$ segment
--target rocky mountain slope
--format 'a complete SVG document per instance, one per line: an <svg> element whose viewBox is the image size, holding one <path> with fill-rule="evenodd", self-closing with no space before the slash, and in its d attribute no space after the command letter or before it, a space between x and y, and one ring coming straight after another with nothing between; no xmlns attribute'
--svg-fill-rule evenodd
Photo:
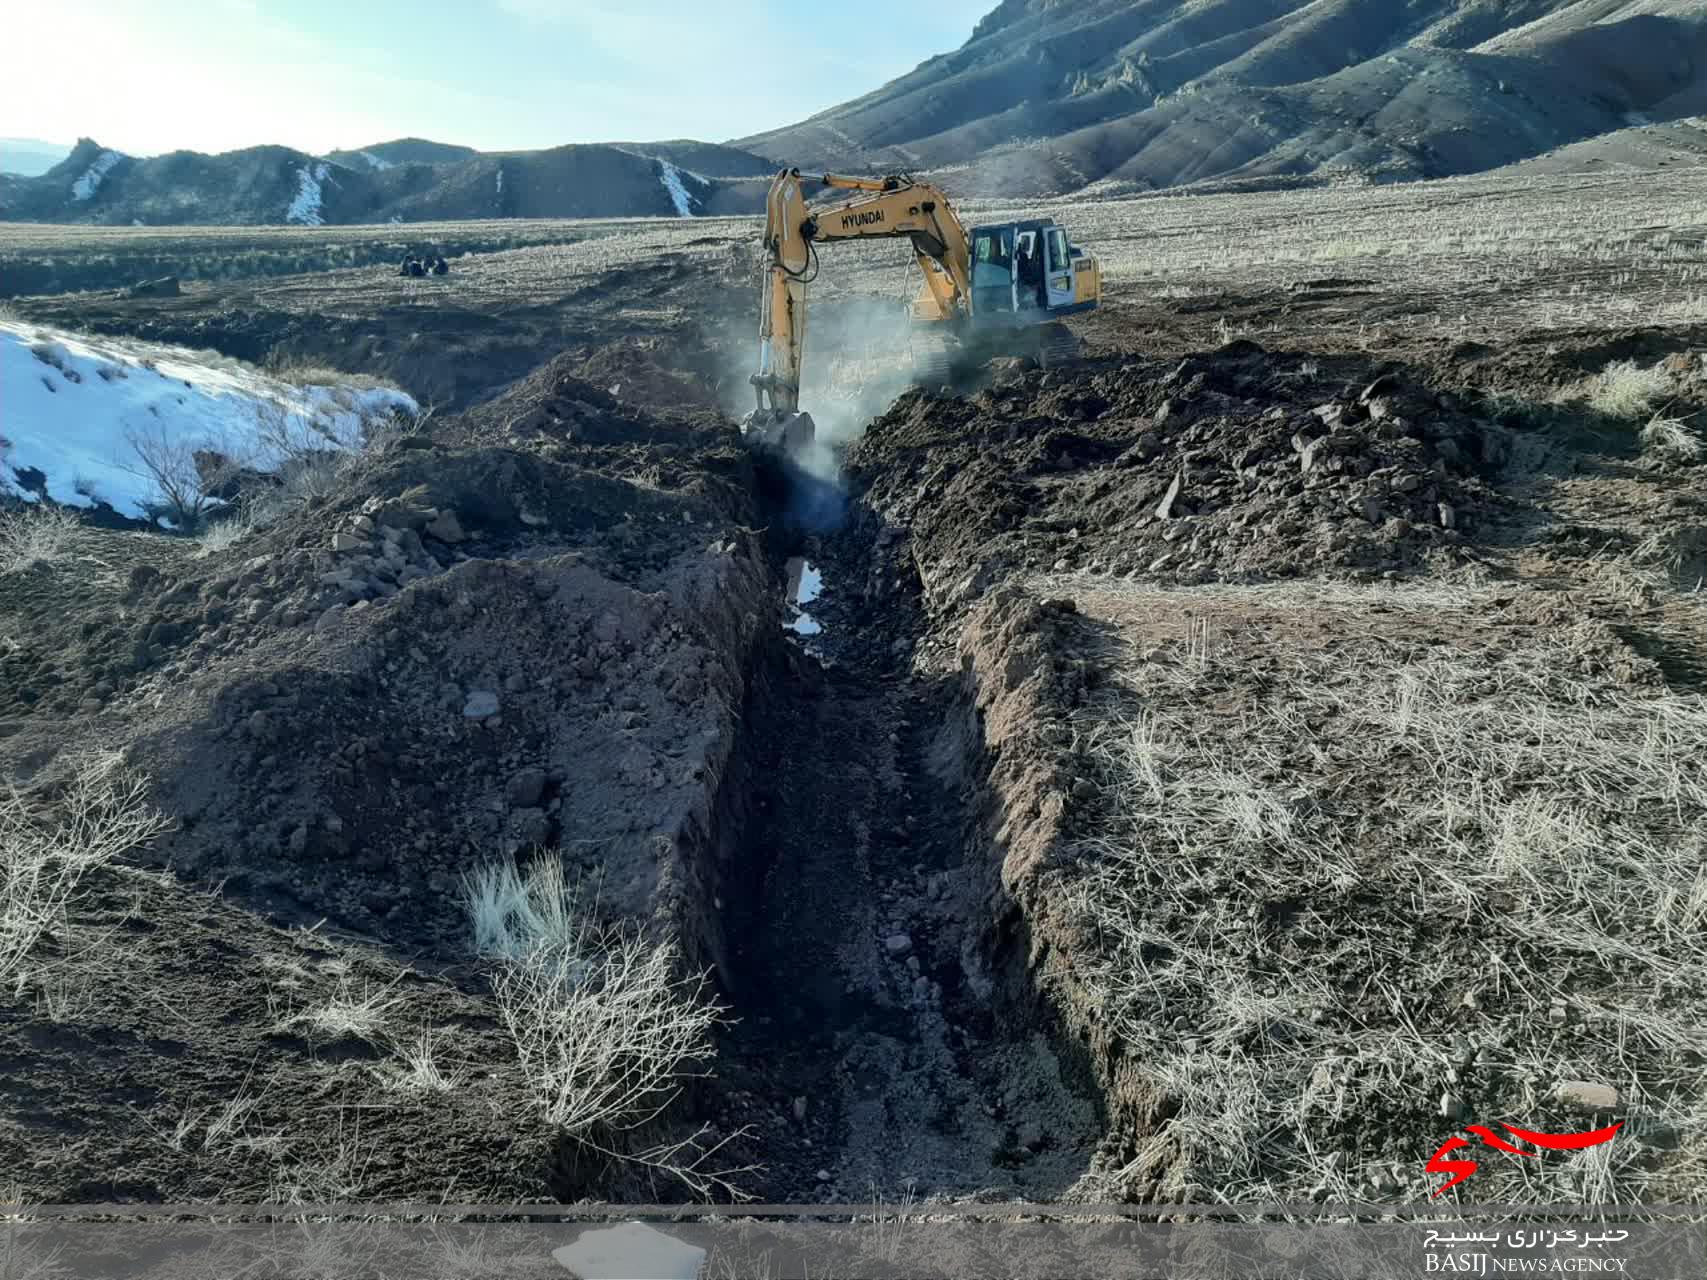
<svg viewBox="0 0 1707 1280"><path fill-rule="evenodd" d="M522 217L681 216L756 210L762 200L763 182L738 180L768 172L771 162L752 154L704 143L577 145L527 152L488 153L417 139L404 139L318 158L286 147L266 146L213 155L182 151L151 158L134 158L83 138L67 158L37 178L8 177L0 186L0 219L126 225L140 224L305 225Z"/></svg>
<svg viewBox="0 0 1707 1280"><path fill-rule="evenodd" d="M997 193L1141 190L1212 180L1285 179L1352 174L1395 180L1470 173L1505 165L1634 125L1675 119L1702 111L1707 53L1707 4L1699 0L1298 0L1095 0L1067 5L1050 0L1006 0L979 24L968 43L863 97L791 126L735 143L802 168L953 170L956 191Z"/></svg>

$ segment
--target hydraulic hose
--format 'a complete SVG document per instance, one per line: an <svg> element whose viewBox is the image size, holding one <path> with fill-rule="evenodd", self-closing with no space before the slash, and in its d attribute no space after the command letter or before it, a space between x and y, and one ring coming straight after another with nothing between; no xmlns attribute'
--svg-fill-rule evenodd
<svg viewBox="0 0 1707 1280"><path fill-rule="evenodd" d="M819 274L819 257L814 243L808 240L809 260L809 265L797 271L790 270L779 258L777 263L788 277L806 284L814 283Z"/></svg>

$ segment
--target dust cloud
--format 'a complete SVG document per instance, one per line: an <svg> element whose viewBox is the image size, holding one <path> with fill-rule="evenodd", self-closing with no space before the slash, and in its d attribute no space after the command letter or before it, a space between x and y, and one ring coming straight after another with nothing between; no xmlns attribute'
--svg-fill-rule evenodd
<svg viewBox="0 0 1707 1280"><path fill-rule="evenodd" d="M816 436L812 447L792 459L797 471L789 505L790 520L810 532L826 532L840 525L846 509L846 486L840 463L842 452L862 436L867 425L912 384L910 295L846 293L811 298L802 370L801 408L813 418ZM747 397L724 408L740 416L755 407L746 378L759 366L757 337L749 347L734 351L722 385L739 388Z"/></svg>

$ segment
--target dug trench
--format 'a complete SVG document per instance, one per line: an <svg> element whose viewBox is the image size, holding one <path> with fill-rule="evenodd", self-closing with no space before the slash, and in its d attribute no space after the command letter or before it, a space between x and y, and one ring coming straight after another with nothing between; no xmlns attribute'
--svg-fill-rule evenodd
<svg viewBox="0 0 1707 1280"><path fill-rule="evenodd" d="M495 398L365 465L343 493L205 559L135 534L85 533L104 570L67 584L42 567L0 602L35 610L6 654L0 728L12 773L49 781L66 745L118 746L153 778L153 800L176 820L141 883L106 879L91 928L126 945L85 987L0 1006L0 1058L26 1104L0 1132L0 1160L39 1198L684 1197L682 1187L622 1170L545 1136L473 950L458 878L484 863L549 850L597 886L600 909L678 935L687 969L708 971L732 1021L676 1119L705 1130L744 1193L782 1202L942 1196L1153 1198L1246 1188L1313 1191L1275 1109L1318 1093L1317 1079L1191 1076L1270 1055L1289 1071L1316 1040L1350 1106L1329 1124L1352 1194L1396 1199L1420 1190L1392 1171L1436 1136L1443 1072L1467 1104L1492 1106L1533 1085L1514 1063L1467 1073L1442 1047L1464 1038L1489 1063L1559 1006L1405 988L1439 1024L1401 1056L1381 1049L1385 1014L1311 988L1331 925L1405 896L1355 893L1380 863L1297 901L1247 871L1306 846L1217 828L1178 858L1150 856L1166 821L1115 851L1133 794L1091 748L1135 694L1237 744L1252 725L1285 724L1296 670L1312 711L1273 803L1323 841L1381 801L1338 791L1386 722L1356 723L1335 741L1353 676L1434 689L1431 654L1474 656L1466 704L1505 712L1480 675L1521 659L1584 682L1571 698L1673 717L1665 674L1704 650L1699 609L1679 594L1701 562L1702 469L1635 451L1595 452L1570 431L1489 422L1459 368L1232 346L1179 359L1104 358L1067 372L995 367L957 396L903 394L846 453L844 518L806 532L710 409L661 409L615 393L617 369L565 355ZM1382 930L1431 949L1443 982L1475 983L1460 911ZM430 1030L454 1089L410 1093L396 1057L411 1027ZM1226 902L1249 912L1227 951L1173 951ZM1572 961L1562 1001L1625 981ZM1088 887L1129 913L1112 936L1083 907ZM1215 664L1197 628L1211 617L1241 660ZM1680 401L1703 399L1698 362L1671 373ZM796 561L823 580L801 627ZM1130 979L1164 961L1160 995ZM1243 1125L1261 1151L1220 1144ZM1249 1108L1205 1120L1222 1097ZM1199 804L1188 777L1169 803Z"/></svg>
<svg viewBox="0 0 1707 1280"><path fill-rule="evenodd" d="M1058 1052L1049 1011L1011 973L1012 946L995 946L985 772L972 689L953 669L933 670L917 580L900 532L856 500L834 531L802 534L783 511L773 511L771 550L789 614L796 613L801 566L822 576L822 594L808 601L807 637L778 631L750 686L727 818L728 864L745 868L721 918L729 939L725 989L735 1015L718 1068L715 1117L724 1129L749 1132L741 1151L764 1168L750 1175L749 1188L770 1201L798 1203L988 1195L1041 1201L1062 1196L1088 1171L1101 1135L1100 1108L1078 1054Z"/></svg>
<svg viewBox="0 0 1707 1280"><path fill-rule="evenodd" d="M742 1192L777 1199L864 1199L873 1194L1060 1194L1085 1169L1099 1132L1094 1103L1067 1085L1035 1008L1007 1008L987 972L978 753L955 672L915 662L925 625L903 535L854 502L839 530L798 534L716 413L656 410L616 396L568 354L488 404L367 461L343 488L212 555L129 532L86 529L77 538L103 572L73 579L41 565L3 603L18 610L0 731L8 775L46 803L67 791L80 748L117 749L150 783L150 800L173 824L132 867L96 873L82 917L0 1012L0 1053L20 1104L0 1131L0 1157L30 1197L49 1201L464 1196L675 1198L687 1190L550 1138L518 1073L462 901L462 877L483 865L550 852L595 892L599 912L677 936L687 969L708 972L732 1019L709 1072L672 1119L707 1131ZM803 643L784 598L789 562L803 552L824 572L820 634ZM412 1046L437 1063L425 1087Z"/></svg>

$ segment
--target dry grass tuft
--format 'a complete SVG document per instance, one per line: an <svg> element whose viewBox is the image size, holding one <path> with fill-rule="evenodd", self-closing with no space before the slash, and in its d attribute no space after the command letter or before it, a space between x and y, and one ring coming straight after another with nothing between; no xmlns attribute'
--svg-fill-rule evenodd
<svg viewBox="0 0 1707 1280"><path fill-rule="evenodd" d="M1636 420L1650 413L1671 391L1671 379L1662 367L1643 368L1632 361L1622 361L1610 365L1588 383L1587 396L1589 407L1602 415L1623 420Z"/></svg>
<svg viewBox="0 0 1707 1280"><path fill-rule="evenodd" d="M1666 416L1662 413L1655 415L1641 431L1640 440L1644 448L1673 460L1687 464L1695 464L1707 459L1707 441L1689 428L1684 420Z"/></svg>
<svg viewBox="0 0 1707 1280"><path fill-rule="evenodd" d="M80 526L76 514L59 507L39 502L19 510L0 510L0 575L25 571L37 564L49 564L59 559Z"/></svg>
<svg viewBox="0 0 1707 1280"><path fill-rule="evenodd" d="M441 1051L444 1032L424 1027L417 1039L402 1048L400 1062L386 1064L378 1073L381 1085L388 1092L424 1095L453 1094L467 1082L467 1072L459 1068L447 1069L443 1064Z"/></svg>
<svg viewBox="0 0 1707 1280"><path fill-rule="evenodd" d="M1707 1077L1697 1053L1707 1038L1707 775L1700 766L1707 700L1619 684L1603 633L1587 625L1540 638L1535 649L1414 644L1365 626L1349 608L1331 646L1289 641L1289 630L1335 607L1310 589L1279 605L1274 591L1256 593L1240 625L1197 626L1121 671L1122 691L1081 723L1085 755L1114 816L1084 847L1085 869L1062 885L1076 913L1104 946L1092 993L1170 1106L1125 1177L1162 1179L1152 1193L1257 1200L1391 1196L1416 1185L1421 1159L1465 1119L1547 1122L1560 1080L1615 1084L1633 1134L1669 1131L1682 1150L1662 1164L1637 1136L1591 1159L1486 1161L1472 1194L1483 1200L1694 1198L1707 1188ZM1116 593L1127 615L1179 610L1180 601L1112 584L1077 594ZM1436 603L1422 601L1414 620L1437 619Z"/></svg>
<svg viewBox="0 0 1707 1280"><path fill-rule="evenodd" d="M60 794L48 800L27 795L9 786L0 793L0 988L27 980L33 972L32 954L45 935L62 934L82 894L86 876L124 854L146 844L169 827L169 820L147 805L145 780L125 770L118 754L99 753L78 758Z"/></svg>
<svg viewBox="0 0 1707 1280"><path fill-rule="evenodd" d="M336 990L327 1000L291 1015L282 1024L287 1027L302 1028L327 1039L351 1037L371 1041L381 1038L387 1017L402 1001L392 993L396 983L380 986L363 982L358 989L347 974L340 977Z"/></svg>
<svg viewBox="0 0 1707 1280"><path fill-rule="evenodd" d="M217 554L236 546L254 531L255 525L246 509L239 509L228 514L222 513L219 518L209 518L195 537L200 547L200 557Z"/></svg>

